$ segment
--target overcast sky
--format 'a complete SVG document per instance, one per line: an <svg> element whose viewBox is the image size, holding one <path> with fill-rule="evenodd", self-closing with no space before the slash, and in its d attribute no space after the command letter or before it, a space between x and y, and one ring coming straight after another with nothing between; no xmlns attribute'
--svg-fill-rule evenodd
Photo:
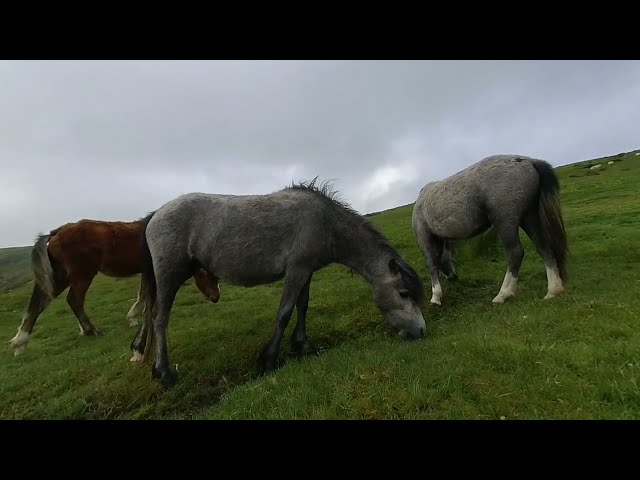
<svg viewBox="0 0 640 480"><path fill-rule="evenodd" d="M514 153L541 158L558 165L640 148L640 61L77 61L0 61L0 247L31 244L36 234L82 218L106 220L134 220L183 193L197 191L215 193L246 194L270 193L296 181L318 177L333 180L343 199L363 214L413 202L424 183L445 177L491 154Z"/></svg>

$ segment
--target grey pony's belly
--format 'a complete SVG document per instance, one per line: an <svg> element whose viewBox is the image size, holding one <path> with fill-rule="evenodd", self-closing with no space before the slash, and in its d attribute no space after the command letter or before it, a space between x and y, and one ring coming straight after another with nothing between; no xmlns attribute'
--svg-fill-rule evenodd
<svg viewBox="0 0 640 480"><path fill-rule="evenodd" d="M424 213L424 217L430 230L438 237L450 240L463 240L477 235L489 229L491 225L483 209L480 199L472 198L465 192L456 193L448 192L444 193L438 188L426 195L424 200L427 207Z"/></svg>
<svg viewBox="0 0 640 480"><path fill-rule="evenodd" d="M486 232L491 228L491 224L487 219L479 218L471 222L462 219L449 217L443 220L435 219L437 220L430 219L428 223L430 230L437 236L446 240L462 240L470 238Z"/></svg>
<svg viewBox="0 0 640 480"><path fill-rule="evenodd" d="M232 285L246 287L250 287L273 283L284 278L285 274L285 270L279 273L252 275L238 275L237 273L221 274L216 273L217 276L224 281Z"/></svg>

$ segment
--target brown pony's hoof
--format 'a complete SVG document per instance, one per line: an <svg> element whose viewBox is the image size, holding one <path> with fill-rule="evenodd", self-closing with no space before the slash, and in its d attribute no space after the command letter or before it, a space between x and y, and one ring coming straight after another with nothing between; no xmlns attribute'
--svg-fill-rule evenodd
<svg viewBox="0 0 640 480"><path fill-rule="evenodd" d="M81 335L86 336L102 336L103 334L98 328L94 327L91 329L87 330L83 330L81 333Z"/></svg>

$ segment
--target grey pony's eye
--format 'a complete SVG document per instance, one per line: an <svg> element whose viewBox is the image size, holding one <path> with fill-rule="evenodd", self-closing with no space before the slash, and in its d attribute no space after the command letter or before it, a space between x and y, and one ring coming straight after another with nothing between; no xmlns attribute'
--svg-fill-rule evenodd
<svg viewBox="0 0 640 480"><path fill-rule="evenodd" d="M410 291L402 289L404 290L399 290L399 293L401 297L406 298L409 296L409 292Z"/></svg>

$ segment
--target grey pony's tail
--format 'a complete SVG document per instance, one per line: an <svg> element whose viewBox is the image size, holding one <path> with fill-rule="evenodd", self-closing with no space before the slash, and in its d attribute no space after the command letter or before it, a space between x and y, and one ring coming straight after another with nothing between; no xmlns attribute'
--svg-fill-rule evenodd
<svg viewBox="0 0 640 480"><path fill-rule="evenodd" d="M149 361L153 359L155 348L155 340L154 329L152 323L152 312L156 302L157 294L157 288L152 259L146 236L146 228L155 213L154 211L142 219L144 226L141 238L140 248L141 250L141 283L140 294L144 304L144 311L143 318L146 328L146 339L144 352L141 352L145 361ZM134 350L135 339L130 348Z"/></svg>
<svg viewBox="0 0 640 480"><path fill-rule="evenodd" d="M545 239L547 244L551 249L557 264L559 276L564 281L568 278L567 264L568 248L566 232L562 215L559 198L560 192L560 187L558 179L551 165L545 161L539 160L533 160L532 163L538 174L540 179L539 194L539 217Z"/></svg>

